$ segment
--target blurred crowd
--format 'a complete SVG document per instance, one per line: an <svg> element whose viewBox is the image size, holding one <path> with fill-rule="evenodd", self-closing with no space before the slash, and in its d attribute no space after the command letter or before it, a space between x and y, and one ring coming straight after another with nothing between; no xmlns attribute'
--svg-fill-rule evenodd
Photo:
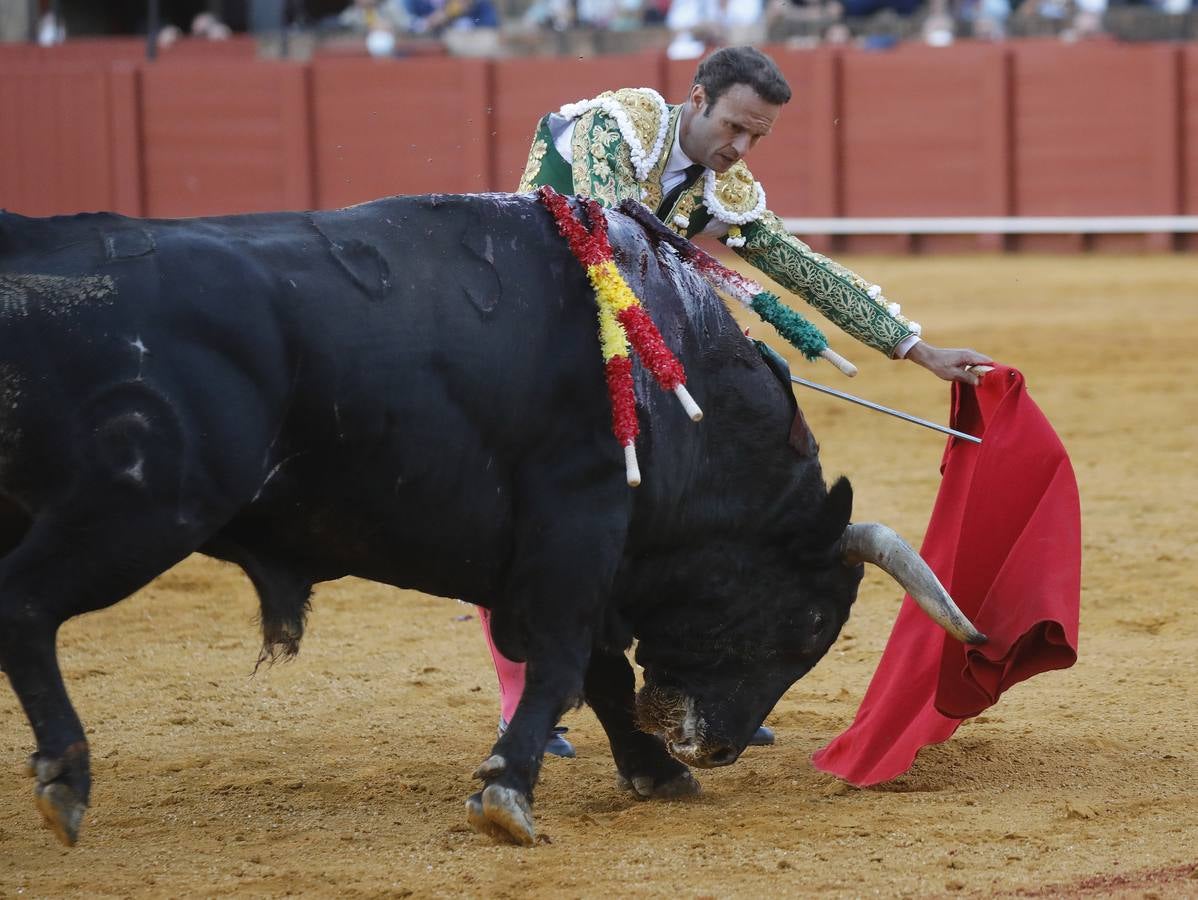
<svg viewBox="0 0 1198 900"><path fill-rule="evenodd" d="M630 39L633 33L651 31L674 59L698 58L711 47L730 43L783 42L796 46L851 44L880 50L904 41L920 41L942 47L963 39L1000 40L1010 37L1054 36L1066 41L1112 37L1122 39L1184 39L1198 36L1198 14L1190 16L1193 0L522 0L355 0L330 24L365 35L369 52L384 56L394 52L404 36L503 28L506 33L567 32L582 30L612 32Z"/></svg>
<svg viewBox="0 0 1198 900"><path fill-rule="evenodd" d="M743 43L785 43L793 47L851 44L878 51L909 40L942 47L964 39L996 41L1011 37L1055 37L1067 41L1109 38L1127 40L1181 40L1198 38L1198 11L1192 11L1193 0L352 0L339 6L334 0L208 0L207 10L239 10L229 27L217 12L203 11L176 24L164 22L157 36L160 47L184 40L226 40L237 29L255 30L255 15L304 32L353 52L390 57L442 45L450 52L489 55L565 52L612 52L664 47L672 59L698 58L713 46ZM37 23L36 38L42 44L60 43L68 35L64 23L48 10Z"/></svg>

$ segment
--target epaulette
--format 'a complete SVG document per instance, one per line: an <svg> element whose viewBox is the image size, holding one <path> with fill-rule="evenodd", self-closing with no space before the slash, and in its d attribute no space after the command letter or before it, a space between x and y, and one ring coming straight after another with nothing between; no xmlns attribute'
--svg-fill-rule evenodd
<svg viewBox="0 0 1198 900"><path fill-rule="evenodd" d="M601 109L615 121L629 149L637 181L644 181L663 152L669 120L669 110L661 95L651 88L632 88L605 92L595 98L565 105L558 112L568 118L576 118L593 109Z"/></svg>
<svg viewBox="0 0 1198 900"><path fill-rule="evenodd" d="M765 191L742 161L738 161L725 172L718 175L710 169L706 174L703 195L704 204L713 217L729 225L742 225L757 220L766 209Z"/></svg>

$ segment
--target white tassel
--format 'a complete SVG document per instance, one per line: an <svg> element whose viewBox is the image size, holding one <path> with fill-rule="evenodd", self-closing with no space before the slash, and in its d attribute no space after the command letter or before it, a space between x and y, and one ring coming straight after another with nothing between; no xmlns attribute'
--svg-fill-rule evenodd
<svg viewBox="0 0 1198 900"><path fill-rule="evenodd" d="M641 476L635 450L635 443L630 441L624 448L627 484L631 487L638 487L641 483Z"/></svg>
<svg viewBox="0 0 1198 900"><path fill-rule="evenodd" d="M687 390L684 385L679 385L673 390L689 418L695 422L699 422L703 417L703 412L693 399Z"/></svg>
<svg viewBox="0 0 1198 900"><path fill-rule="evenodd" d="M834 351L829 348L825 348L819 355L832 364L847 377L853 377L858 374L858 370L856 366L846 359Z"/></svg>

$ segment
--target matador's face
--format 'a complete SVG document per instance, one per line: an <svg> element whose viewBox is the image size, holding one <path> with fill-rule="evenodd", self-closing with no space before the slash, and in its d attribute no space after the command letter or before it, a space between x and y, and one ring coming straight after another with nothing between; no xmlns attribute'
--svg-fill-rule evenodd
<svg viewBox="0 0 1198 900"><path fill-rule="evenodd" d="M685 110L679 139L684 153L693 160L719 173L723 173L745 156L760 139L769 133L782 109L782 105L766 102L750 85L737 83L725 90L713 104L708 103L706 92L702 85L693 85Z"/></svg>

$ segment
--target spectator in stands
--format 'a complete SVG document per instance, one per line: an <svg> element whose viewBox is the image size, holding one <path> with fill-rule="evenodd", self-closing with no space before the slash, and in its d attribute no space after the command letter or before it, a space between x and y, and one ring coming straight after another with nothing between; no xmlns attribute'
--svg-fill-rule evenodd
<svg viewBox="0 0 1198 900"><path fill-rule="evenodd" d="M372 32L381 31L390 32L392 35L410 30L411 18L402 0L356 0L336 17L335 24L340 27L368 34Z"/></svg>
<svg viewBox="0 0 1198 900"><path fill-rule="evenodd" d="M1062 40L1073 41L1101 36L1105 33L1104 20L1107 9L1107 0L1024 0L1017 8L1015 16L1021 24L1021 34L1057 34Z"/></svg>
<svg viewBox="0 0 1198 900"><path fill-rule="evenodd" d="M202 12L194 17L191 23L190 30L191 36L211 40L228 40L231 36L232 32L228 25L209 12Z"/></svg>
<svg viewBox="0 0 1198 900"><path fill-rule="evenodd" d="M731 43L757 43L765 38L765 25L763 0L672 0L665 23L675 33L666 53L672 59L691 59L700 57L709 46Z"/></svg>
<svg viewBox="0 0 1198 900"><path fill-rule="evenodd" d="M956 14L972 37L983 40L1001 40L1006 34L1007 21L1011 13L1011 0L959 0L956 10Z"/></svg>
<svg viewBox="0 0 1198 900"><path fill-rule="evenodd" d="M868 17L885 10L890 10L901 16L910 16L921 8L923 0L841 0L844 10L844 16L851 18L861 18Z"/></svg>
<svg viewBox="0 0 1198 900"><path fill-rule="evenodd" d="M37 28L37 43L43 47L48 47L63 43L67 37L67 31L65 21L53 11L48 11L39 18Z"/></svg>
<svg viewBox="0 0 1198 900"><path fill-rule="evenodd" d="M588 0L534 0L521 18L525 25L563 31L575 27L621 30L633 29L643 25L662 24L670 0Z"/></svg>
<svg viewBox="0 0 1198 900"><path fill-rule="evenodd" d="M642 24L646 26L660 26L665 25L671 3L670 0L643 0L641 16Z"/></svg>
<svg viewBox="0 0 1198 900"><path fill-rule="evenodd" d="M533 0L520 18L524 26L534 28L542 28L558 31L565 31L574 26L575 22L574 13L574 4L568 0Z"/></svg>
<svg viewBox="0 0 1198 900"><path fill-rule="evenodd" d="M437 34L448 28L498 28L499 16L492 0L405 0L406 11L410 17L412 32L418 34Z"/></svg>
<svg viewBox="0 0 1198 900"><path fill-rule="evenodd" d="M839 0L769 0L765 16L770 39L810 38L812 43L817 42L819 35L841 20L843 13L843 8Z"/></svg>
<svg viewBox="0 0 1198 900"><path fill-rule="evenodd" d="M1015 15L1021 20L1053 20L1059 22L1065 20L1071 12L1071 0L1023 0L1015 7Z"/></svg>
<svg viewBox="0 0 1198 900"><path fill-rule="evenodd" d="M183 30L176 25L172 24L168 24L160 29L157 35L156 42L159 49L165 49L170 47L177 43L183 36Z"/></svg>
<svg viewBox="0 0 1198 900"><path fill-rule="evenodd" d="M949 6L949 0L930 0L926 17L921 26L921 36L924 42L930 46L943 47L951 45L955 38L955 22Z"/></svg>
<svg viewBox="0 0 1198 900"><path fill-rule="evenodd" d="M1061 37L1065 40L1080 40L1096 37L1105 34L1103 21L1107 8L1107 0L1073 0L1073 15L1070 27L1063 31Z"/></svg>
<svg viewBox="0 0 1198 900"><path fill-rule="evenodd" d="M322 26L340 30L345 29L365 35L365 44L369 55L377 57L391 57L396 51L397 36L411 31L412 19L402 0L355 0L335 18L323 20Z"/></svg>

